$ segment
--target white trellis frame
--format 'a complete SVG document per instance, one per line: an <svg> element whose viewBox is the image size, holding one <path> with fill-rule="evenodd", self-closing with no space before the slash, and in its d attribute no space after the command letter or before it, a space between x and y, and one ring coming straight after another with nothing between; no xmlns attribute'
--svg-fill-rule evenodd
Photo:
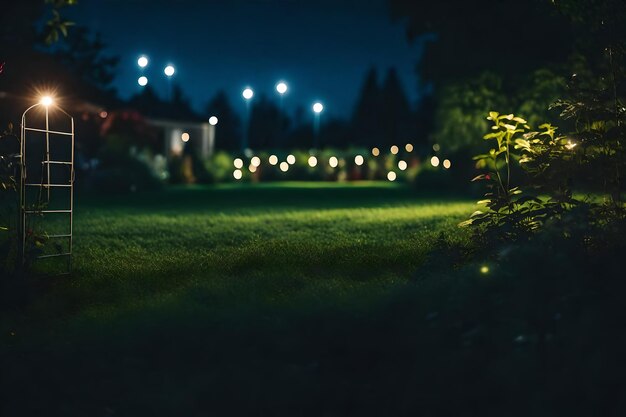
<svg viewBox="0 0 626 417"><path fill-rule="evenodd" d="M75 145L74 136L74 119L65 111L53 103L51 99L47 97L40 102L30 107L24 111L21 121L20 162L20 231L22 264L26 263L29 216L41 215L44 219L49 215L62 215L68 216L68 230L64 233L46 235L48 240L66 240L65 249L56 253L48 253L37 256L36 259L60 257L67 257L66 273L70 273L72 264L73 226L74 187L75 172L74 167L74 149ZM68 206L61 209L51 209L41 206L41 201L33 203L29 201L27 189L38 186L39 196L46 195L46 203L50 203L51 194L54 189L64 188L69 190L69 197ZM41 175L38 179L29 174L29 163L32 167L32 162L27 162L27 153L29 149L29 137L36 134L45 136L45 152L40 164ZM69 160L51 160L51 146L55 146L55 137L69 137L71 147ZM51 166L60 166L68 168L69 182L57 183L52 181L51 172ZM66 122L69 121L70 131L51 130L50 109L53 105L55 117L64 118ZM33 119L41 122L43 112L45 116L45 127L34 124ZM35 110L44 110L39 113Z"/></svg>

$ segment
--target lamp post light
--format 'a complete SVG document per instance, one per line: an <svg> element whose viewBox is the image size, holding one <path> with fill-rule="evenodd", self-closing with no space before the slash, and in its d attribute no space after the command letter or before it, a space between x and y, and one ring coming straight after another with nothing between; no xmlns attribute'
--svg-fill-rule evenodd
<svg viewBox="0 0 626 417"><path fill-rule="evenodd" d="M171 102L173 98L172 85L172 77L175 73L175 69L173 65L169 64L164 69L164 73L166 76L168 80L169 100Z"/></svg>
<svg viewBox="0 0 626 417"><path fill-rule="evenodd" d="M246 87L241 94L244 99L246 104L246 119L244 125L244 134L242 138L242 151L248 148L249 139L250 121L251 100L254 95L254 91L250 87Z"/></svg>
<svg viewBox="0 0 626 417"><path fill-rule="evenodd" d="M148 65L149 61L147 57L143 55L139 57L137 61L137 64L142 70Z"/></svg>
<svg viewBox="0 0 626 417"><path fill-rule="evenodd" d="M142 87L146 86L148 83L148 78L146 76L142 76L138 78L138 85Z"/></svg>
<svg viewBox="0 0 626 417"><path fill-rule="evenodd" d="M315 102L312 107L314 114L314 148L318 148L319 146L319 140L320 120L320 116L324 108L324 106L319 102Z"/></svg>

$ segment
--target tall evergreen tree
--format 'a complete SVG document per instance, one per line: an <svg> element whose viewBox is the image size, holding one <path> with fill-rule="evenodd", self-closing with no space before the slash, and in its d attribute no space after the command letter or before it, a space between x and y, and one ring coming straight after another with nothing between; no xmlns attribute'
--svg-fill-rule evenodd
<svg viewBox="0 0 626 417"><path fill-rule="evenodd" d="M411 108L395 69L390 67L383 85L381 99L381 113L383 133L384 137L380 143L386 145L399 144L405 142L412 136L414 132Z"/></svg>
<svg viewBox="0 0 626 417"><path fill-rule="evenodd" d="M367 74L359 95L355 108L352 120L352 128L354 136L354 143L366 146L374 146L381 142L383 132L381 120L381 91L378 84L378 76L375 68L371 68Z"/></svg>

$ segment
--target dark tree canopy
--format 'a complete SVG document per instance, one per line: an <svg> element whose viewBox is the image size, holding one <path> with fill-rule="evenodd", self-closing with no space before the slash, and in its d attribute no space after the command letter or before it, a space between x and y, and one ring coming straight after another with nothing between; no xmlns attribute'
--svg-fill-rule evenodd
<svg viewBox="0 0 626 417"><path fill-rule="evenodd" d="M241 139L241 134L240 130L241 126L240 120L231 105L226 93L220 90L208 103L203 116L208 120L209 117L214 116L218 117L218 124L216 130L215 145L217 149L236 150L240 149Z"/></svg>

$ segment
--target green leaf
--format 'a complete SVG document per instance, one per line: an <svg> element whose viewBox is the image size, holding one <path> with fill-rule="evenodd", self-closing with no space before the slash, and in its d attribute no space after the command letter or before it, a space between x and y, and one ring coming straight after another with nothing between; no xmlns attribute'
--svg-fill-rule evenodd
<svg viewBox="0 0 626 417"><path fill-rule="evenodd" d="M494 111L490 111L489 113L489 117L486 118L489 120L497 121L496 120L498 119L499 115L499 113Z"/></svg>

